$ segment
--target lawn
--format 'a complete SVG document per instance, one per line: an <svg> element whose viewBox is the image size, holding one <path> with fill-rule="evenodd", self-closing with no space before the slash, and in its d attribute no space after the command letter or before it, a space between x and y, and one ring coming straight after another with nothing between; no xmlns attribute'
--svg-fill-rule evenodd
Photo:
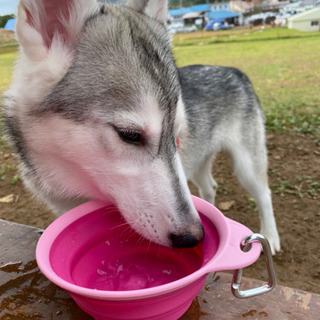
<svg viewBox="0 0 320 320"><path fill-rule="evenodd" d="M173 50L178 66L182 66L190 64L206 64L230 66L236 67L244 71L250 78L260 99L267 116L269 128L276 128L293 125L298 126L300 130L308 132L317 130L319 126L320 104L320 70L319 66L320 56L320 33L308 33L282 28L264 29L254 29L245 29L217 32L201 32L189 34L178 34L173 37ZM16 52L15 48L0 48L0 96L7 87L10 81L12 68Z"/></svg>
<svg viewBox="0 0 320 320"><path fill-rule="evenodd" d="M14 65L14 61L17 54L16 49L8 48L4 48L0 49L0 102L0 148L4 143L4 141L2 136L1 119L1 97L4 91L7 89L11 79L13 66Z"/></svg>
<svg viewBox="0 0 320 320"><path fill-rule="evenodd" d="M268 28L263 30L258 27L251 29L240 28L236 29L231 29L227 31L213 32L212 31L206 32L206 31L194 33L184 34L178 34L174 35L173 44L179 46L221 43L240 42L259 41L300 38L313 37L318 36L317 33L308 33L296 30L290 29L285 28L287 27Z"/></svg>
<svg viewBox="0 0 320 320"><path fill-rule="evenodd" d="M14 65L14 60L16 56L16 51L15 49L7 50L3 49L1 50L0 48L0 75L1 73L0 82L0 97L2 94L8 86L10 82L12 73L13 63Z"/></svg>
<svg viewBox="0 0 320 320"><path fill-rule="evenodd" d="M224 32L209 32L196 34L178 35L174 36L174 53L178 66L182 66L190 64L207 64L237 67L246 73L252 81L267 116L269 127L297 125L301 131L314 132L320 126L320 70L319 66L320 56L320 34L306 33L280 28L262 30L240 30Z"/></svg>

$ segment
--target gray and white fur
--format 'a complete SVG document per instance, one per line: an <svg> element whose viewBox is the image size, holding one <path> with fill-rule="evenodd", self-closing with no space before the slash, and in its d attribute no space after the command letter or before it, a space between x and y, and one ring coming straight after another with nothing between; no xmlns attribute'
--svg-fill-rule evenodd
<svg viewBox="0 0 320 320"><path fill-rule="evenodd" d="M280 250L280 242L274 217L270 190L268 186L267 167L267 154L263 112L258 99L247 76L237 69L225 67L193 65L178 69L186 113L187 125L181 135L181 147L180 154L187 179L192 181L199 189L200 196L206 200L214 204L216 194L217 184L212 175L212 164L219 151L227 151L231 157L235 175L244 188L251 194L258 206L260 215L261 231L269 240L273 253Z"/></svg>
<svg viewBox="0 0 320 320"><path fill-rule="evenodd" d="M4 124L7 134L19 158L22 179L29 190L58 214L90 199L98 199L115 203L128 223L139 233L151 240L168 246L187 247L196 245L203 238L203 231L198 214L193 205L187 185L187 177L196 183L205 199L214 202L216 184L211 175L211 160L220 149L230 150L235 166L235 172L241 182L257 201L261 214L261 230L268 237L274 252L280 249L279 239L274 220L266 173L267 162L262 111L248 79L239 71L222 67L191 66L177 70L170 48L170 37L166 29L167 0L131 0L125 5L100 4L94 0L20 0L16 30L20 51L11 86L4 96ZM180 152L176 147L176 137L180 138Z"/></svg>

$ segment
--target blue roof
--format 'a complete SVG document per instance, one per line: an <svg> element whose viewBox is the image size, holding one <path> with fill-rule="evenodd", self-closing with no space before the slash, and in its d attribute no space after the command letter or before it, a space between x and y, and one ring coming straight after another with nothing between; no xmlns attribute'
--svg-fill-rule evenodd
<svg viewBox="0 0 320 320"><path fill-rule="evenodd" d="M169 14L172 16L178 16L182 15L181 16L187 13L192 12L191 8L182 8L180 9L173 9L169 10Z"/></svg>
<svg viewBox="0 0 320 320"><path fill-rule="evenodd" d="M236 17L240 17L240 14L231 11L225 10L218 10L220 11L215 11L209 12L208 17L209 19L214 20L224 19Z"/></svg>
<svg viewBox="0 0 320 320"><path fill-rule="evenodd" d="M15 28L16 19L9 19L6 24L4 28L4 29L9 30L13 30L14 32Z"/></svg>
<svg viewBox="0 0 320 320"><path fill-rule="evenodd" d="M195 5L191 6L191 8L192 12L206 12L211 11L211 6L208 4L198 4L200 5Z"/></svg>

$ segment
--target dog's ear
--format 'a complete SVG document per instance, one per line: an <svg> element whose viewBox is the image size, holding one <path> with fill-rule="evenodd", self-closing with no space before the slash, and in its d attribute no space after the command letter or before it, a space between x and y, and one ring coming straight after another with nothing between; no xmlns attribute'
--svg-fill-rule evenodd
<svg viewBox="0 0 320 320"><path fill-rule="evenodd" d="M84 23L87 16L93 14L98 8L97 0L20 0L18 11L18 16L16 28L17 37L23 51L31 60L38 60L45 57L50 48L54 45L68 47L71 51L77 40Z"/></svg>
<svg viewBox="0 0 320 320"><path fill-rule="evenodd" d="M165 23L167 19L167 11L168 1L166 0L130 0L127 4L128 6L137 11L143 13L147 14L147 15L156 19L163 23Z"/></svg>

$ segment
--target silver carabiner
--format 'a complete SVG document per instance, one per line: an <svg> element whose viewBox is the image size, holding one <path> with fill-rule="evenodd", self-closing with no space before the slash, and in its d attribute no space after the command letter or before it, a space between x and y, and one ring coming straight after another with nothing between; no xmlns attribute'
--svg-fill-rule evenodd
<svg viewBox="0 0 320 320"><path fill-rule="evenodd" d="M271 251L269 243L267 239L263 235L255 233L247 237L242 241L241 245L243 251L246 251L251 244L251 243L258 242L262 245L264 255L267 268L268 276L268 281L266 285L259 287L246 290L240 290L241 281L243 269L238 269L234 271L231 287L232 292L234 296L241 299L245 299L266 293L274 289L276 285L276 276L273 264Z"/></svg>

